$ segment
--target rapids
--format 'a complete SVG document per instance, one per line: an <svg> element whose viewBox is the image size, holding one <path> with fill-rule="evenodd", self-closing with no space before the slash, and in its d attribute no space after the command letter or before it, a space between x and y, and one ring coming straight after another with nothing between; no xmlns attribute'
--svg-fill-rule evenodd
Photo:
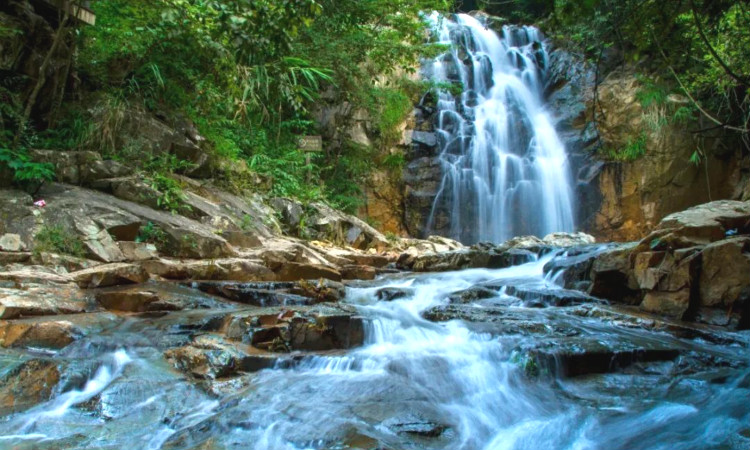
<svg viewBox="0 0 750 450"><path fill-rule="evenodd" d="M536 262L501 270L470 270L452 273L398 276L349 287L346 301L355 305L366 319L366 345L351 351L298 357L296 362L218 382L219 388L206 389L206 382L192 380L170 368L161 353L171 334L178 333L179 312L163 318L132 318L116 328L79 341L48 357L67 364L53 398L28 410L0 417L0 448L9 449L332 449L366 449L565 450L744 450L750 447L750 376L746 344L716 342L633 326L623 327L575 308L528 308L499 291L496 297L466 305L484 317L483 321L459 320L427 321L426 312L448 306L448 295L481 284L558 287L542 273L549 256ZM573 336L580 344L657 343L682 350L677 360L635 364L627 368L572 378L563 376L553 368L531 365L524 350L564 336ZM384 287L404 291L405 297L390 301L378 301L376 293ZM503 324L515 319L520 326L509 331L491 317L503 310ZM0 361L24 356L12 351L0 352Z"/></svg>

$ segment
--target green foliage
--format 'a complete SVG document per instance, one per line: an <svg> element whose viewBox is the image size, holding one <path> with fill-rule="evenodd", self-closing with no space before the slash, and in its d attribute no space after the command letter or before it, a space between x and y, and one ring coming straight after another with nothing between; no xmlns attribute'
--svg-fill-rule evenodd
<svg viewBox="0 0 750 450"><path fill-rule="evenodd" d="M11 170L15 182L22 183L42 183L46 181L50 181L55 178L54 165L47 163L41 163L32 161L24 149L14 151L6 148L0 148L0 168L5 167Z"/></svg>
<svg viewBox="0 0 750 450"><path fill-rule="evenodd" d="M79 236L71 232L61 225L44 225L37 233L34 237L34 245L33 250L36 255L44 252L51 253L65 254L77 257L84 257L86 252L83 242Z"/></svg>
<svg viewBox="0 0 750 450"><path fill-rule="evenodd" d="M665 94L675 93L685 98L684 104L673 105L666 113L666 120L685 124L697 119L706 120L722 128L747 135L750 124L750 9L745 2L730 0L700 0L665 2L658 0L555 0L548 27L557 31L559 42L570 42L569 35L578 47L599 63L606 50L613 47L618 50L609 55L621 54L626 62L638 63L643 70L662 80L658 85L644 83L639 97L645 108L660 107L668 98Z"/></svg>
<svg viewBox="0 0 750 450"><path fill-rule="evenodd" d="M169 174L191 168L193 166L190 162L182 160L172 154L164 153L147 162L144 166L147 178L151 187L160 193L157 199L157 206L174 214L191 210L189 205L185 204L186 198L182 184Z"/></svg>
<svg viewBox="0 0 750 450"><path fill-rule="evenodd" d="M641 133L637 138L629 138L624 148L609 151L609 155L613 160L629 162L637 160L646 154L647 148L647 136L645 133Z"/></svg>
<svg viewBox="0 0 750 450"><path fill-rule="evenodd" d="M141 243L147 243L154 244L157 248L161 248L166 244L168 237L166 233L158 226L149 221L139 229L138 234L136 238L136 242Z"/></svg>

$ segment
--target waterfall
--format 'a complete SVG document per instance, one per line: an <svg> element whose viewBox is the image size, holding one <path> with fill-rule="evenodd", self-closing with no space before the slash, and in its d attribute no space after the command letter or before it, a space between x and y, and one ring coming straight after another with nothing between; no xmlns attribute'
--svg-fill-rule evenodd
<svg viewBox="0 0 750 450"><path fill-rule="evenodd" d="M443 177L427 223L427 232L439 231L465 243L483 241L500 242L518 235L536 235L541 237L552 232L574 230L572 198L568 163L564 146L556 133L549 113L544 109L543 96L545 73L548 66L548 55L541 32L533 27L504 26L501 37L471 16L460 14L453 21L434 14L432 19L439 43L450 46L450 51L425 64L425 75L438 86L436 128L440 149L439 159L443 172ZM447 83L463 85L462 93L456 95L444 87Z"/></svg>

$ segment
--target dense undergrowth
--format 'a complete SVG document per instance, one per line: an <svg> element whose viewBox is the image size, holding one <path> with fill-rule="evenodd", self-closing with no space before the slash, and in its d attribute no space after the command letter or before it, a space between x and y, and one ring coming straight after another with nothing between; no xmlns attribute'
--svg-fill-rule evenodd
<svg viewBox="0 0 750 450"><path fill-rule="evenodd" d="M6 89L0 93L10 101L3 103L2 159L14 161L12 168L19 168L27 148L90 149L114 159L135 163L152 185L170 196L164 199L164 209L178 210L179 186L169 180L170 174L184 168L179 161L167 160L151 151L136 133L123 140L119 129L134 110L162 117L186 117L206 140L203 145L215 159L226 161L216 167L248 168L216 173L215 178L229 189L259 188L273 195L295 197L303 201L326 200L338 207L352 211L360 204L360 182L373 165L394 166L398 158L377 156L374 151L343 139L325 146L325 151L308 157L297 148L299 135L318 134L312 112L321 105L347 102L353 111L365 110L373 125L376 148L386 148L398 139L396 128L411 110L416 83L408 79L420 56L436 51L426 41L426 28L420 10L448 10L449 2L442 0L367 0L363 1L309 0L253 0L227 1L191 0L101 0L90 3L97 16L96 26L77 27L75 69L81 84L74 96L69 93L59 120L51 126L39 117L22 118L23 101ZM258 175L268 182L258 184Z"/></svg>
<svg viewBox="0 0 750 450"><path fill-rule="evenodd" d="M668 125L678 125L698 134L718 131L739 134L750 148L747 129L750 125L750 8L745 1L717 0L530 0L455 2L448 0L97 0L90 3L97 16L97 26L68 26L66 35L75 42L71 70L78 82L73 89L64 85L59 110L44 115L29 106L30 82L5 75L0 82L0 166L10 169L16 182L37 190L39 183L54 176L50 166L29 160L28 148L93 149L107 157L135 164L154 188L164 193L163 208L179 212L181 186L170 174L186 170L185 162L154 153L135 132L122 141L119 131L132 111L143 111L155 117L186 117L206 140L203 145L217 161L214 179L230 190L256 189L272 195L294 197L304 201L325 200L342 209L355 210L360 203L362 181L373 167L400 169L405 155L389 150L399 138L398 127L427 86L411 78L419 58L442 50L431 43L420 11L448 11L464 3L515 22L537 22L558 41L582 53L602 71L627 62L642 73L639 98L645 113L644 129L622 148L608 149L610 158L633 161L647 153L647 136ZM307 156L296 148L299 135L318 134L314 111L322 106L346 104L368 115L375 141L372 147L358 145L345 138L326 142L325 151ZM23 31L0 27L0 39L8 39ZM699 162L703 153L695 153L693 162Z"/></svg>

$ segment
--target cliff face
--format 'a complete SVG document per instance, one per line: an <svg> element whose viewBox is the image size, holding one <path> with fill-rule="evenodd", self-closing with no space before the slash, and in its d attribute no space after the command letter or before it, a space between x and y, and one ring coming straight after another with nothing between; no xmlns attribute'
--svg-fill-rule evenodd
<svg viewBox="0 0 750 450"><path fill-rule="evenodd" d="M633 67L620 67L604 75L595 92L596 74L593 68L574 55L557 49L552 58L552 74L549 85L549 107L559 115L558 128L566 142L576 174L576 190L579 207L577 226L603 240L627 241L640 239L665 216L698 204L720 199L747 199L748 160L742 149L742 143L733 136L721 133L697 134L692 131L702 127L693 123L679 123L669 120L669 111L688 103L687 99L670 95L663 106L644 108L638 96L644 87ZM632 160L620 161L612 157L612 150L627 149L644 154ZM702 155L699 163L690 160L695 151Z"/></svg>

